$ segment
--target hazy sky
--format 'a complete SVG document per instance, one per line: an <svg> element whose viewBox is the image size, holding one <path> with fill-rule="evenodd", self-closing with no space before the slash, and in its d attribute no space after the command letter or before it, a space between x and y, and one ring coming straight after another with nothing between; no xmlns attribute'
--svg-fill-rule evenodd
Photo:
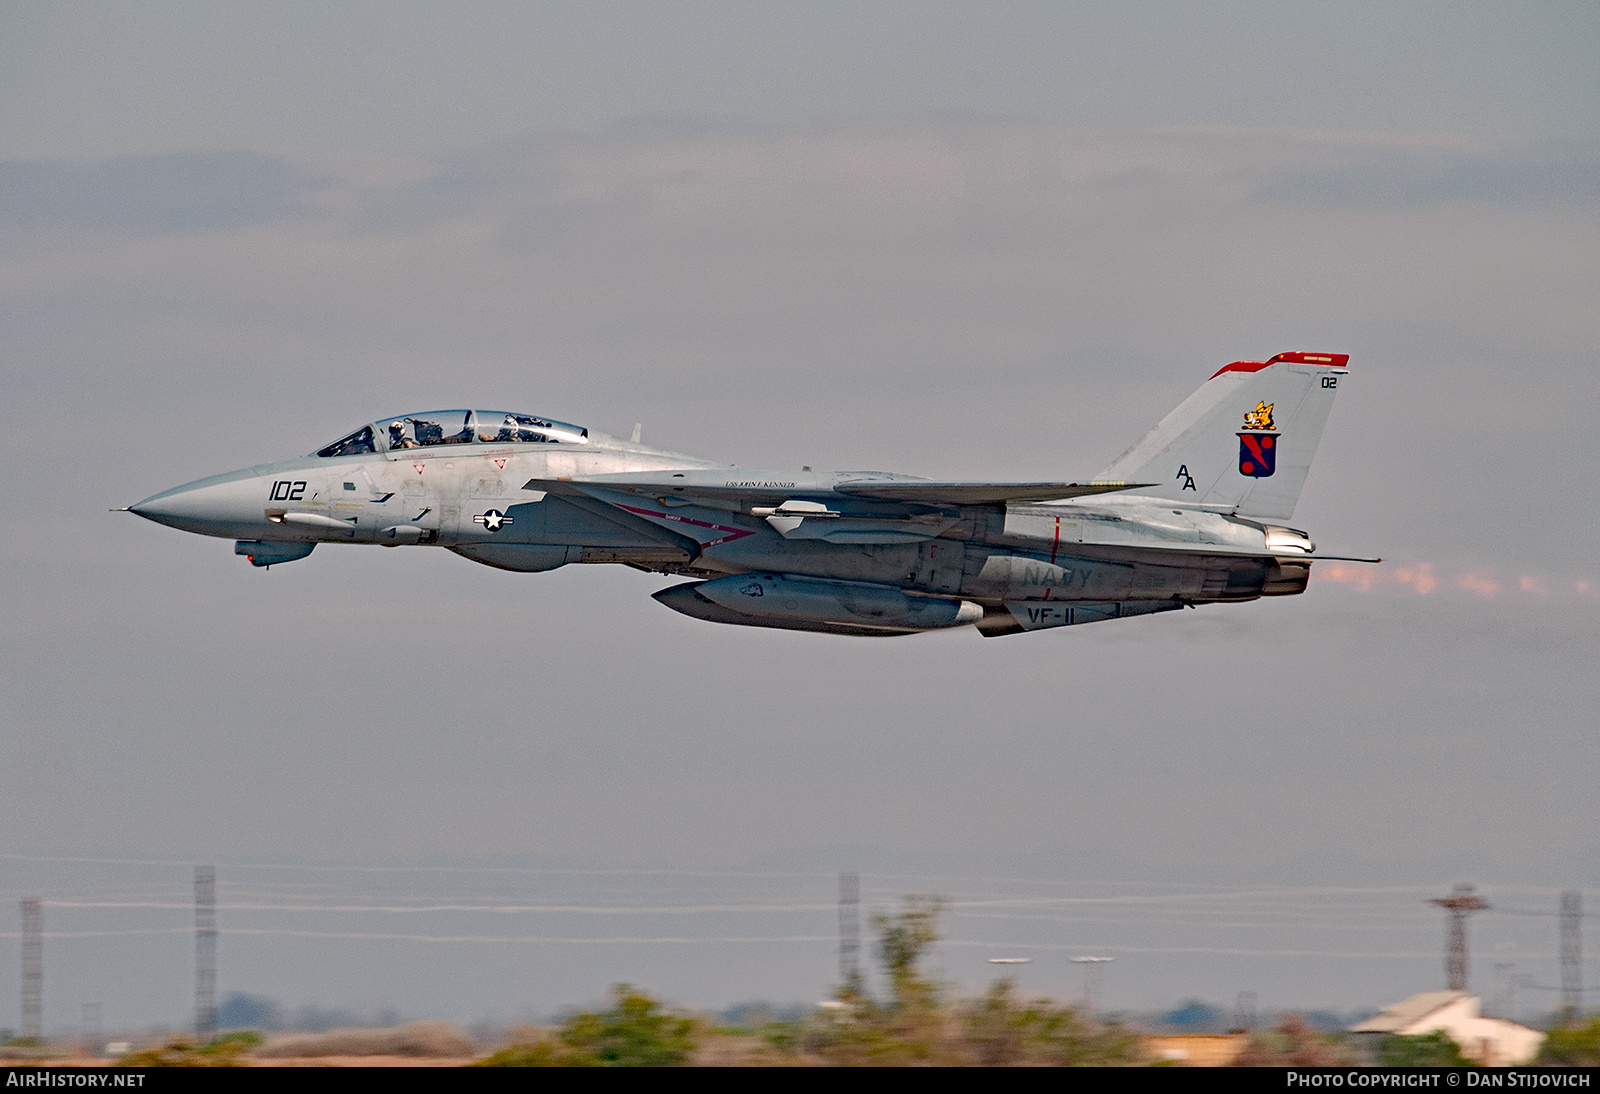
<svg viewBox="0 0 1600 1094"><path fill-rule="evenodd" d="M421 3L5 3L5 34L0 49L0 142L18 157L90 156L282 145L434 152L492 141L529 129L606 129L621 120L664 115L785 127L955 112L1110 125L1233 125L1494 133L1593 138L1600 112L1594 60L1600 12L1582 0L1538 4L1335 0L1288 5L1265 3L878 2L542 3L492 0L450 7Z"/></svg>
<svg viewBox="0 0 1600 1094"><path fill-rule="evenodd" d="M222 990L459 1018L551 1011L631 977L686 1005L821 998L832 974L833 872L857 868L878 907L904 891L943 891L960 900L940 961L975 986L990 942L1034 953L1033 987L1075 991L1069 950L1118 952L1108 1003L1143 1007L1256 990L1264 1005L1363 1006L1438 987L1440 926L1422 897L1468 879L1509 911L1479 918L1481 988L1493 959L1555 984L1555 891L1600 888L1594 780L1600 580L1593 416L1600 392L1600 14L1592 4L929 4L252 5L0 3L0 418L14 438L0 524L4 584L0 897L51 900L47 1022L70 1025L81 1002L105 1001L108 1026L186 1018L188 862L218 864L225 931L223 942ZM216 542L106 511L201 476L308 451L373 418L445 404L520 408L746 466L879 468L961 479L1092 475L1223 363L1295 349L1351 353L1351 368L1295 521L1329 551L1385 555L1382 568L1318 566L1306 596L997 640L963 632L883 642L712 627L649 601L670 580L613 567L508 575L435 551L323 547L307 562L257 572ZM0 1027L16 1024L16 946L0 946ZM1061 902L1114 897L1107 916L1071 917ZM755 941L537 942L628 937ZM451 913L379 911L443 902Z"/></svg>

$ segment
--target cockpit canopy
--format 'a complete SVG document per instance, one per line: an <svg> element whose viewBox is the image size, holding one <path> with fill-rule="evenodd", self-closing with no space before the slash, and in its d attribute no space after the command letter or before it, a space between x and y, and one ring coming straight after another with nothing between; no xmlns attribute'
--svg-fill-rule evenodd
<svg viewBox="0 0 1600 1094"><path fill-rule="evenodd" d="M518 443L588 443L588 429L531 415L497 411L469 410L444 410L401 416L368 425L318 451L316 456L331 457L469 443L499 444Z"/></svg>

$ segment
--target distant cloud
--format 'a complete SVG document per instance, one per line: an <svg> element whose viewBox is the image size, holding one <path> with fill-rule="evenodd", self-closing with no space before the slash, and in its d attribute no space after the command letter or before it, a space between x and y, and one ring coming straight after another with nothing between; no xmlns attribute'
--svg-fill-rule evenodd
<svg viewBox="0 0 1600 1094"><path fill-rule="evenodd" d="M1443 529L1363 530L1386 553L1434 557L1439 541L1478 544L1482 526L1458 492L1530 499L1568 489L1560 476L1527 480L1505 437L1582 435L1596 397L1594 284L1600 276L1600 200L1540 203L1540 185L1582 198L1596 147L1476 137L1224 128L1113 128L969 117L760 129L654 120L588 134L547 130L431 156L299 149L0 164L0 237L22 246L0 247L0 296L20 317L5 378L55 401L80 397L167 413L177 390L226 414L244 385L317 393L326 412L296 443L310 447L365 416L469 398L535 410L616 432L644 416L657 443L730 460L890 467L934 475L1026 476L1103 464L1222 363L1298 347L1352 352L1354 380L1333 421L1329 450L1351 462L1332 484L1385 478L1388 503L1405 512L1426 507ZM1457 199L1472 192L1524 203L1490 206ZM783 434L762 425L778 403L789 426ZM1541 362L1536 385L1507 361ZM1554 521L1578 521L1584 507L1561 504Z"/></svg>
<svg viewBox="0 0 1600 1094"><path fill-rule="evenodd" d="M200 233L259 224L308 213L307 195L330 184L330 179L309 174L286 159L254 151L116 157L85 163L69 161L0 162L0 227L9 233L66 228L76 228L130 235Z"/></svg>
<svg viewBox="0 0 1600 1094"><path fill-rule="evenodd" d="M1550 142L1527 144L1502 141L1479 149L1441 149L1426 147L1377 148L1347 166L1318 166L1279 172L1269 176L1255 193L1257 200L1343 207L1423 207L1455 202L1474 202L1505 206L1594 204L1600 197L1600 143Z"/></svg>

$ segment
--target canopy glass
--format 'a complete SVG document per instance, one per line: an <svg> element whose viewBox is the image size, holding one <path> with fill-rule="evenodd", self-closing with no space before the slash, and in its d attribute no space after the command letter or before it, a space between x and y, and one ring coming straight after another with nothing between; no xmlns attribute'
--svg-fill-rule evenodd
<svg viewBox="0 0 1600 1094"><path fill-rule="evenodd" d="M330 457L458 444L588 443L587 428L530 415L499 411L467 410L444 410L418 413L391 418L364 427L318 451L317 456Z"/></svg>

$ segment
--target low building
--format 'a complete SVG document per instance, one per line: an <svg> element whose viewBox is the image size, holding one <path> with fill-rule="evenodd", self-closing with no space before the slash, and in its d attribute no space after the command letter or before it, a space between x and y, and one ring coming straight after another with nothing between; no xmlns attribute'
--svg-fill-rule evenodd
<svg viewBox="0 0 1600 1094"><path fill-rule="evenodd" d="M1183 1066L1204 1067L1220 1067L1233 1065L1250 1042L1249 1034L1223 1034L1148 1035L1142 1039L1147 1055L1154 1060Z"/></svg>
<svg viewBox="0 0 1600 1094"><path fill-rule="evenodd" d="M1348 1028L1354 1040L1375 1056L1377 1043L1388 1035L1417 1036L1442 1031L1460 1047L1463 1055L1483 1066L1509 1066L1529 1063L1537 1056L1545 1036L1542 1032L1509 1020L1482 1016L1480 998L1464 991L1438 991L1418 994L1386 1008L1378 1014Z"/></svg>

